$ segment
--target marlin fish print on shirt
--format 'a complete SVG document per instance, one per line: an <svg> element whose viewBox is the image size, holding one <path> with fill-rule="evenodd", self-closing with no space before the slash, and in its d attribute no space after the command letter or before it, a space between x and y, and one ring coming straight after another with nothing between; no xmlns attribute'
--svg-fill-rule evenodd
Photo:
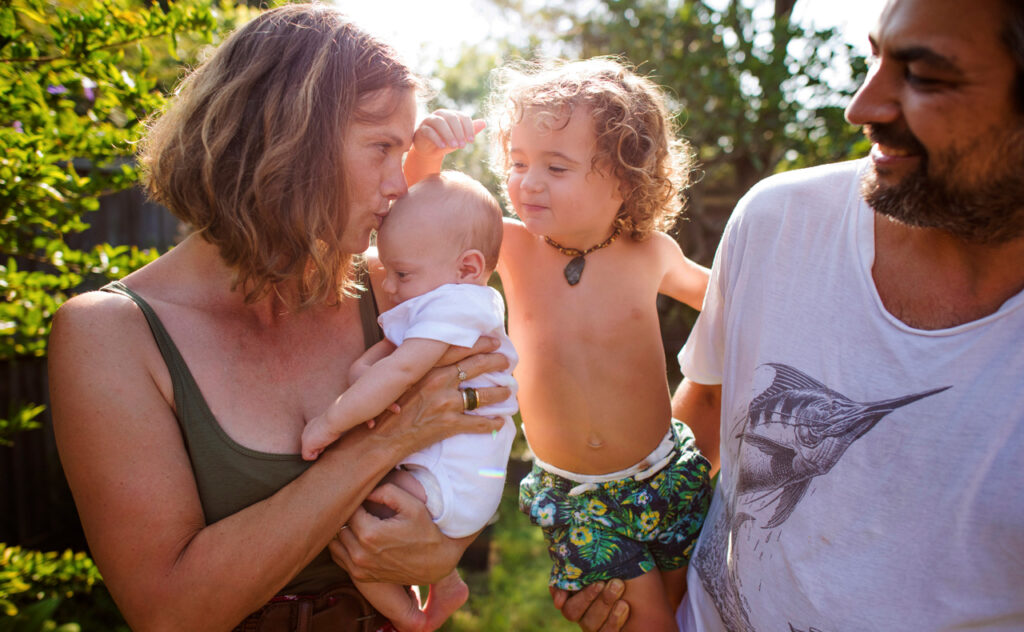
<svg viewBox="0 0 1024 632"><path fill-rule="evenodd" d="M746 416L739 420L736 435L740 440L739 468L735 489L723 489L725 509L714 523L705 525L706 533L695 556L694 564L705 588L713 600L728 630L752 631L738 578L730 569L738 567L738 560L728 565L727 552L738 558L741 550L731 546L744 524L751 523L763 529L780 531L816 478L828 474L854 442L868 432L885 417L902 407L950 388L946 386L899 397L870 402L857 402L829 388L815 379L788 365L769 362L763 366L775 371L771 384L750 402ZM769 532L764 544L771 547L772 536ZM731 502L734 494L740 499L738 503Z"/></svg>

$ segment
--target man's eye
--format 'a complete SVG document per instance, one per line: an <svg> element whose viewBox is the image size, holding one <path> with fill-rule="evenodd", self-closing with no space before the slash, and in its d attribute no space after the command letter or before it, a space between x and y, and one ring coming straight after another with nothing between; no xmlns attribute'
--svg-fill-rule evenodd
<svg viewBox="0 0 1024 632"><path fill-rule="evenodd" d="M920 75L914 73L909 70L905 71L905 79L907 83L915 87L924 88L932 88L939 87L947 83L943 80L942 80Z"/></svg>

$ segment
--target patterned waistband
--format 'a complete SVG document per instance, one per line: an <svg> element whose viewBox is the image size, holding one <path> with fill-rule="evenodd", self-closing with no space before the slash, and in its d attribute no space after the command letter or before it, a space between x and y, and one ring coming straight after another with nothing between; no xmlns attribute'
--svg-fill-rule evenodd
<svg viewBox="0 0 1024 632"><path fill-rule="evenodd" d="M672 461L674 455L677 451L677 441L674 426L670 425L669 430L654 450L646 457L637 463L625 469L610 473L595 475L580 474L561 469L545 462L538 458L534 457L534 463L537 467L563 478L580 484L573 488L569 494L573 496L594 489L597 485L627 478L634 478L638 480L644 480L656 474Z"/></svg>

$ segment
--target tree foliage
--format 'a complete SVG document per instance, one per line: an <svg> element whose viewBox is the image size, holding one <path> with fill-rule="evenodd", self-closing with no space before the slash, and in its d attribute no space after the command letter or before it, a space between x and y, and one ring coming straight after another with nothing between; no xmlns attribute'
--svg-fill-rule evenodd
<svg viewBox="0 0 1024 632"><path fill-rule="evenodd" d="M219 6L211 0L185 0L160 7L133 0L86 0L65 6L56 0L0 0L0 130L0 347L0 361L44 356L51 317L62 302L84 283L117 278L155 258L155 252L107 244L83 246L75 236L88 228L88 215L99 207L100 196L134 186L139 174L131 158L146 116L161 109L181 63L193 55L198 44L213 42L215 32L244 15L230 5ZM43 408L36 403L14 402L0 412L0 443L9 443L14 433L34 427Z"/></svg>
<svg viewBox="0 0 1024 632"><path fill-rule="evenodd" d="M84 553L67 550L61 553L30 551L0 543L0 632L36 632L42 630L52 630L56 632L76 632L81 629L120 631L128 629L103 584L100 574L92 560Z"/></svg>
<svg viewBox="0 0 1024 632"><path fill-rule="evenodd" d="M689 214L698 226L688 226L689 253L708 264L721 229L736 200L753 184L776 171L844 159L861 150L859 132L843 120L843 108L866 71L866 61L832 29L817 30L794 23L791 18L796 0L613 0L560 1L492 0L506 12L509 22L520 24L530 37L502 45L490 58L538 54L574 58L616 54L666 88L684 136L693 144L698 165L697 182L688 193ZM442 68L437 75L445 81L445 93L475 95L459 88L474 83L468 77L487 56L473 49L453 68ZM481 73L475 85L487 85Z"/></svg>

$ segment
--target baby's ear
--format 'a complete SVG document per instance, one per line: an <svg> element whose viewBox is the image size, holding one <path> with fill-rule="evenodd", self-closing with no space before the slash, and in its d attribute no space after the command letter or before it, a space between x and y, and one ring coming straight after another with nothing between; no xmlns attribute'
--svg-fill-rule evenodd
<svg viewBox="0 0 1024 632"><path fill-rule="evenodd" d="M486 280L486 260L482 252L477 249L470 249L463 252L459 257L457 261L458 281L464 283L478 282L482 279Z"/></svg>

